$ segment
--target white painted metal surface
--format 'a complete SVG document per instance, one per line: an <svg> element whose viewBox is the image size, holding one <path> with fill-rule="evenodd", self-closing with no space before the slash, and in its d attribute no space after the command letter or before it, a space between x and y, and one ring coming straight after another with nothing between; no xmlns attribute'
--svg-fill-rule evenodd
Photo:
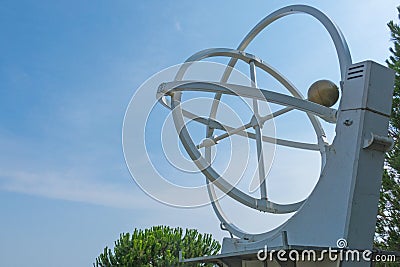
<svg viewBox="0 0 400 267"><path fill-rule="evenodd" d="M357 249L371 249L383 166L384 154L391 146L391 140L387 138L388 121L390 115L394 76L393 71L372 61L367 61L353 64L347 44L341 32L329 18L317 9L301 4L280 9L266 17L251 30L236 49L219 48L203 50L190 57L177 74L176 81L163 84L158 88L158 94L163 95L162 104L172 109L175 126L179 131L179 137L189 155L206 177L210 196L215 213L221 222L221 226L236 237L224 238L221 257L230 253L243 253L260 249L266 245L270 247L304 246L309 247L337 247L336 241L342 238L346 239L350 248ZM243 51L264 28L282 17L295 13L303 13L311 15L323 24L333 40L337 53L340 67L342 94L338 111L307 101L295 87L283 75L260 59ZM280 145L303 149L319 150L323 159L322 169L319 181L309 197L297 203L287 204L274 203L268 199L265 171L259 167L259 176L262 187L260 198L254 198L231 185L208 164L211 160L211 146L215 145L221 140L235 134L243 135L256 140L259 164L263 164L262 153L263 142L275 142ZM223 213L216 196L214 185L235 200L251 208L265 212L278 213L298 212L285 223L272 231L259 234L246 233L231 223ZM275 140L261 134L260 129L265 121L286 113L292 110L299 110L307 113L316 133L318 142L314 144L310 144L279 139ZM253 99L254 119L242 126L236 128L221 124L215 120L218 109L218 101L223 94L234 94ZM185 81L184 76L192 62L216 56L223 56L231 59L220 82ZM188 91L200 91L216 93L209 118L199 118L180 107L181 95ZM251 87L226 83L232 70L238 60L242 60L250 65L250 71L253 84ZM257 88L256 72L257 68L269 74L284 86L291 95L286 95ZM208 127L205 142L198 144L194 143L185 126L184 117L192 118ZM263 118L258 112L258 101L266 101L283 105L283 109ZM332 144L328 144L318 118L336 124L336 135ZM232 262L232 266L262 266L255 263L241 261L241 265ZM368 266L366 262L351 263L347 262L340 266ZM226 133L217 136L213 135L214 129L226 130ZM200 147L205 147L205 157L198 151ZM255 128L255 133L250 133L245 130L251 127ZM327 263L319 266L332 266L336 263Z"/></svg>

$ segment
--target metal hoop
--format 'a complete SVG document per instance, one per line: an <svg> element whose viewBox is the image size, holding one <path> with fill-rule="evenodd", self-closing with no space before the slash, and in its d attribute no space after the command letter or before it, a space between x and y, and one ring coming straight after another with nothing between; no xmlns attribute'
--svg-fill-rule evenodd
<svg viewBox="0 0 400 267"><path fill-rule="evenodd" d="M225 49L210 49L199 52L189 58L186 62L198 61L207 57L220 56L229 56L231 59L220 82L224 83L228 80L232 70L238 60L242 60L248 63L253 62L253 64L267 72L285 86L294 97L304 99L299 91L285 78L275 70L257 58L249 54L242 52L261 31L274 21L285 16L297 13L303 13L311 15L322 23L330 35L334 43L339 60L341 79L344 80L345 73L347 68L352 62L350 53L347 44L343 35L336 25L324 14L320 11L314 8L303 5L293 5L277 10L259 22L247 35L240 44L237 50ZM214 211L221 222L227 230L236 236L247 239L258 240L264 239L267 235L271 235L273 231L261 234L247 234L229 221L224 214L215 195L215 192L211 182L221 189L227 188L224 179L218 179L219 175L215 172L213 168L207 167L203 172L207 178L207 187ZM185 148L188 152L191 158L196 159L203 158L192 141L186 128L181 114L191 116L188 112L180 109L179 105L181 97L181 92L175 92L171 98L171 106L163 99L163 104L174 110L173 111L174 120L176 127L181 126L180 138ZM286 213L298 210L306 200L296 203L288 205L281 205L269 201L261 206L257 199L253 198L236 188L232 188L227 194L234 199L249 207L268 212L277 213ZM318 150L320 150L322 158L322 169L325 164L325 135L319 122L314 115L307 113L318 137ZM222 93L218 91L214 99L209 118L209 121L214 121ZM180 81L190 64L185 64L179 71L175 79ZM208 139L212 134L214 128L207 124ZM278 140L278 144L282 145L286 140ZM243 134L243 130L237 131Z"/></svg>

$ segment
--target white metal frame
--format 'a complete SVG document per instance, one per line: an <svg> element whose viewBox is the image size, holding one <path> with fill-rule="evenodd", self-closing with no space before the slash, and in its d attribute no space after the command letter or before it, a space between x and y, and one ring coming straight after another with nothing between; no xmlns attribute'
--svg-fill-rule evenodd
<svg viewBox="0 0 400 267"><path fill-rule="evenodd" d="M158 93L164 95L161 99L162 103L173 111L173 118L182 143L192 159L207 178L208 189L214 211L221 222L221 226L232 234L240 238L256 241L265 239L270 233L254 234L249 234L232 224L224 214L220 206L214 189L214 185L234 199L249 207L260 211L274 213L288 213L296 211L305 203L306 199L299 202L285 205L272 202L267 197L265 181L265 173L262 155L262 142L275 142L279 145L311 150L319 150L322 158L322 170L325 165L327 144L325 134L316 116L335 124L337 117L337 111L308 101L293 84L275 69L260 59L243 51L259 33L273 22L285 16L297 13L304 13L312 16L322 23L330 35L336 48L339 61L341 77L343 82L348 67L352 64L350 53L347 44L343 35L336 25L324 14L315 8L303 5L293 5L277 10L260 21L245 37L236 50L224 48L207 49L199 52L188 58L175 77L175 82L162 84L159 88ZM211 145L233 134L239 134L256 140L259 165L259 174L261 185L260 189L261 197L257 199L236 188L219 175L209 164L211 156ZM294 109L298 109L306 112L314 128L317 138L317 144L311 144L272 138L261 134L260 127L264 122ZM223 94L235 94L253 99L254 119L241 127L235 128L221 124L215 120L220 99ZM251 87L236 85L227 83L232 70L239 59L249 64L253 87L257 87L256 74L256 68L261 69L273 77L285 87L292 96L285 95L261 89L255 90ZM199 61L203 59L218 56L223 56L231 58L219 84L194 81L182 81L185 74L192 62ZM200 118L180 107L181 96L183 91L203 91L216 93L214 99L209 118ZM207 137L210 142L199 144L194 144L185 126L183 116L190 118L207 125ZM286 106L269 116L259 117L257 100L262 100ZM221 129L227 132L213 138L213 129ZM205 158L202 157L198 149L205 146ZM255 128L255 134L245 130L251 127ZM167 94L172 97L170 105L166 98Z"/></svg>

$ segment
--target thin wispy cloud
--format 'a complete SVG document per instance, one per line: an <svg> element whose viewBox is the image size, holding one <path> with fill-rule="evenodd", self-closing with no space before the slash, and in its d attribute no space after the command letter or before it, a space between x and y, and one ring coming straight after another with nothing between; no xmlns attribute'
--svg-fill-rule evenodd
<svg viewBox="0 0 400 267"><path fill-rule="evenodd" d="M92 179L91 180L73 175L54 172L40 173L34 173L20 171L16 172L0 173L0 190L15 192L49 198L99 205L118 208L135 209L141 209L143 201L148 203L148 197L137 189L133 182L131 187L124 187L109 183L100 182Z"/></svg>
<svg viewBox="0 0 400 267"><path fill-rule="evenodd" d="M181 32L182 30L181 24L180 21L179 21L175 19L175 23L174 23L176 31Z"/></svg>

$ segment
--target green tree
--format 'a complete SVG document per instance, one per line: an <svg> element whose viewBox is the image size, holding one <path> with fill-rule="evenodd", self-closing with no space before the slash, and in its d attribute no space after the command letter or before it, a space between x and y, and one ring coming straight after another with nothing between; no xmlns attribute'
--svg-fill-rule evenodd
<svg viewBox="0 0 400 267"><path fill-rule="evenodd" d="M392 21L387 24L391 32L391 36L394 46L390 48L391 56L386 61L389 67L394 70L396 74L391 117L390 119L389 134L394 139L394 148L387 154L386 159L379 204L376 229L375 244L380 249L396 251L400 251L400 175L400 144L399 140L400 126L400 26ZM399 17L400 20L400 7L398 7Z"/></svg>
<svg viewBox="0 0 400 267"><path fill-rule="evenodd" d="M190 258L208 255L215 255L220 250L220 246L219 242L215 241L210 234L201 234L196 230L192 229L172 228L165 226L155 226L149 229L141 230L135 229L132 235L129 233L124 233L120 234L120 238L115 242L114 251L106 247L93 265L96 267L112 267L117 266L132 267L147 266L145 267L160 266L211 266L213 265L180 263L179 260L179 253L182 252L182 258Z"/></svg>

